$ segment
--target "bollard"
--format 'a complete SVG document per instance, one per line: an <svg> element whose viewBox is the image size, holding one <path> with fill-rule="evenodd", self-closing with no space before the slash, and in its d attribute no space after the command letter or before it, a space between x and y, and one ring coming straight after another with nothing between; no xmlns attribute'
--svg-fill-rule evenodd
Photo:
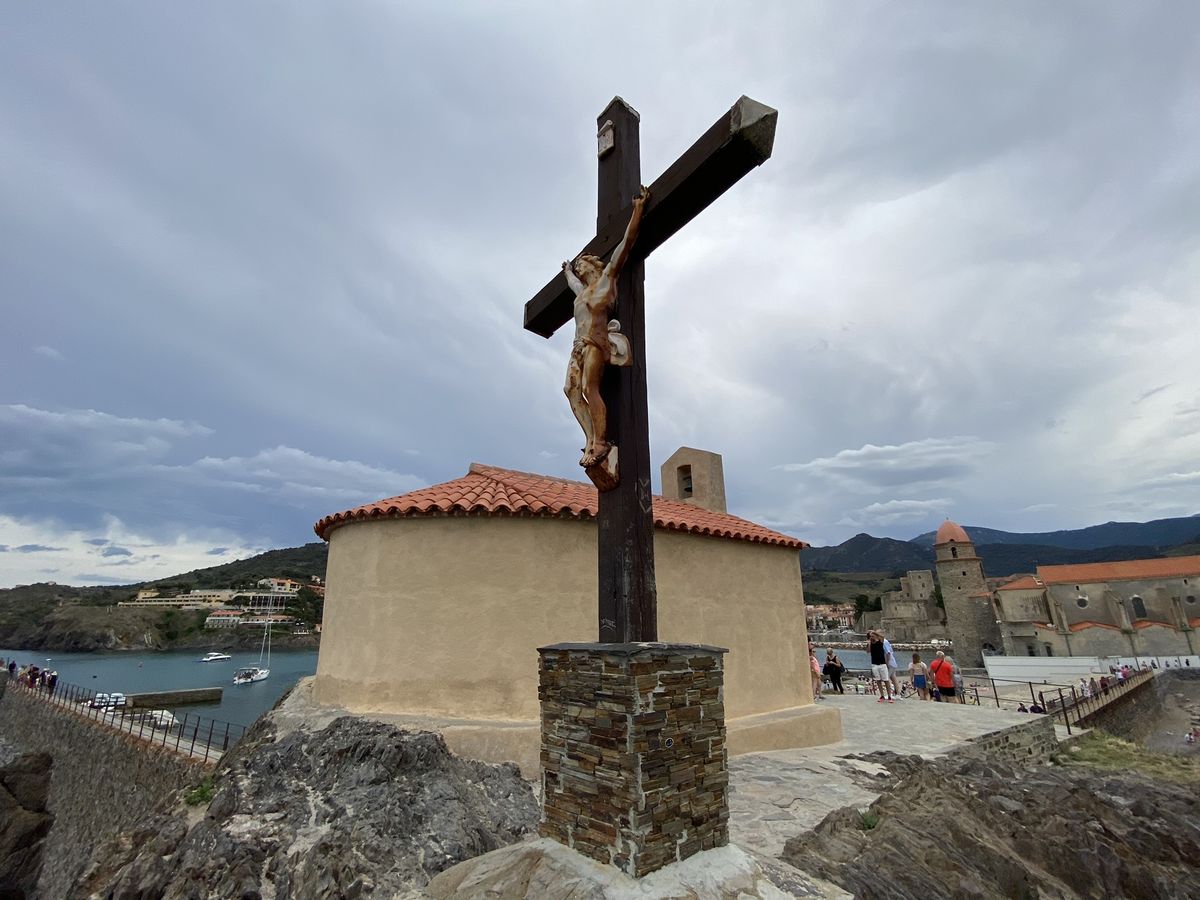
<svg viewBox="0 0 1200 900"><path fill-rule="evenodd" d="M997 708L1001 708L1000 699L998 695L998 692L994 678L990 678L993 694Z"/></svg>

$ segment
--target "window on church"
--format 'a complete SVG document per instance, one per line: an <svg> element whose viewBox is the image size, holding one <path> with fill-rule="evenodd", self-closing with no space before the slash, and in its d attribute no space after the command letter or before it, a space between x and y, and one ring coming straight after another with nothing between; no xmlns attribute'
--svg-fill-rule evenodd
<svg viewBox="0 0 1200 900"><path fill-rule="evenodd" d="M1195 595L1190 595L1186 597L1186 603L1193 604L1197 603Z"/></svg>
<svg viewBox="0 0 1200 900"><path fill-rule="evenodd" d="M957 548L953 546L949 549L951 549L952 558L957 558L958 555Z"/></svg>
<svg viewBox="0 0 1200 900"><path fill-rule="evenodd" d="M1131 600L1134 616L1136 619L1143 619L1147 618L1147 610L1143 598L1135 595Z"/></svg>
<svg viewBox="0 0 1200 900"><path fill-rule="evenodd" d="M1035 646L1032 644L1027 644L1027 652L1028 656L1033 657L1037 655Z"/></svg>
<svg viewBox="0 0 1200 900"><path fill-rule="evenodd" d="M1052 645L1048 644L1044 644L1046 657L1051 657L1054 655Z"/></svg>
<svg viewBox="0 0 1200 900"><path fill-rule="evenodd" d="M1087 597L1081 595L1076 598L1076 603L1079 608L1087 608L1089 602Z"/></svg>
<svg viewBox="0 0 1200 900"><path fill-rule="evenodd" d="M677 471L678 487L678 493L681 498L688 498L693 496L693 488L692 471L690 465L679 466Z"/></svg>
<svg viewBox="0 0 1200 900"><path fill-rule="evenodd" d="M964 569L961 574L964 578L967 574L967 573Z"/></svg>

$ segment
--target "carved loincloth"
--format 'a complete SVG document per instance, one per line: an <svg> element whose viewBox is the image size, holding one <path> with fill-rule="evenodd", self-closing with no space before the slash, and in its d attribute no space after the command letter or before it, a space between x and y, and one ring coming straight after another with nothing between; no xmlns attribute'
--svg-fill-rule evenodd
<svg viewBox="0 0 1200 900"><path fill-rule="evenodd" d="M599 350L605 364L617 366L627 366L631 364L631 350L628 337L619 332L620 326L619 320L609 320L608 327L607 340L602 343L587 335L577 335L574 340L572 348L572 357L578 359L581 364L584 346L591 346Z"/></svg>

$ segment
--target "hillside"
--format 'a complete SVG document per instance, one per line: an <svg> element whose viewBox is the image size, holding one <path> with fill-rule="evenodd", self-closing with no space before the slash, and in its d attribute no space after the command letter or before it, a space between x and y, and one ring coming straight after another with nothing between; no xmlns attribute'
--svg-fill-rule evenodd
<svg viewBox="0 0 1200 900"><path fill-rule="evenodd" d="M933 548L908 542L859 534L838 546L806 549L801 554L802 569L806 572L880 573L899 573L910 570L934 569ZM1072 564L1162 557L1165 552L1156 547L1119 545L1094 549L1074 549L1047 545L991 543L975 545L988 576L1001 576L1035 571L1038 565Z"/></svg>
<svg viewBox="0 0 1200 900"><path fill-rule="evenodd" d="M328 545L323 542L313 542L300 547L271 550L250 558L193 571L148 583L156 585L186 583L196 588L213 588L249 586L261 579L269 577L285 577L308 582L311 576L325 577Z"/></svg>
<svg viewBox="0 0 1200 900"><path fill-rule="evenodd" d="M1112 522L1078 529L1036 533L1015 533L978 526L963 526L977 546L999 544L1035 545L1082 550L1094 550L1118 546L1163 548L1200 541L1200 515L1161 519L1143 523L1129 522ZM913 538L911 542L932 548L936 532L930 531Z"/></svg>
<svg viewBox="0 0 1200 900"><path fill-rule="evenodd" d="M822 571L863 573L872 572L902 572L915 569L932 569L932 552L927 548L908 541L874 537L863 532L834 547L812 547L801 551L801 566L804 571Z"/></svg>
<svg viewBox="0 0 1200 900"><path fill-rule="evenodd" d="M306 582L313 575L324 577L327 552L325 543L312 543L301 547L270 551L253 557L153 581L122 586L82 587L41 583L0 590L0 646L66 651L142 649L206 649L256 645L262 634L244 630L214 632L203 628L203 612L150 609L116 608L115 603L131 598L143 586L171 586L182 590L248 586L265 577L289 577ZM276 633L277 646L315 647L317 638Z"/></svg>

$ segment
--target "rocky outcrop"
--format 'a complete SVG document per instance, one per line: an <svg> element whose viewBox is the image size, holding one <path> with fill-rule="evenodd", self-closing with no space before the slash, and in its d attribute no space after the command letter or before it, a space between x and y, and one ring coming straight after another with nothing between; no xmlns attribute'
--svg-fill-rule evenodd
<svg viewBox="0 0 1200 900"><path fill-rule="evenodd" d="M262 719L214 774L211 800L202 816L179 806L98 847L90 867L71 892L71 897L168 898L272 897L305 900L375 896L391 898L424 886L438 871L518 840L536 827L539 806L514 765L495 766L459 758L450 753L439 734L407 731L353 717L339 717L321 730L298 729L279 737L270 716Z"/></svg>
<svg viewBox="0 0 1200 900"><path fill-rule="evenodd" d="M531 900L625 900L636 897L676 900L784 900L797 895L779 889L751 856L733 845L705 851L636 880L614 866L598 863L546 837L538 841L500 850L458 865L436 877L427 887L427 896L433 900L477 900L481 898L527 898ZM830 896L813 885L802 896Z"/></svg>
<svg viewBox="0 0 1200 900"><path fill-rule="evenodd" d="M1179 898L1200 896L1200 801L1192 787L1156 781L1134 773L1110 774L1074 768L1037 767L1019 768L977 760L936 760L876 754L897 780L864 814L853 808L836 809L813 830L786 843L783 859L795 866L839 885L863 900L935 900L939 898Z"/></svg>
<svg viewBox="0 0 1200 900"><path fill-rule="evenodd" d="M0 770L0 897L4 900L21 900L33 896L43 861L43 845L53 823L53 817L47 810L47 799L50 787L51 757L45 753L27 753L19 756Z"/></svg>

